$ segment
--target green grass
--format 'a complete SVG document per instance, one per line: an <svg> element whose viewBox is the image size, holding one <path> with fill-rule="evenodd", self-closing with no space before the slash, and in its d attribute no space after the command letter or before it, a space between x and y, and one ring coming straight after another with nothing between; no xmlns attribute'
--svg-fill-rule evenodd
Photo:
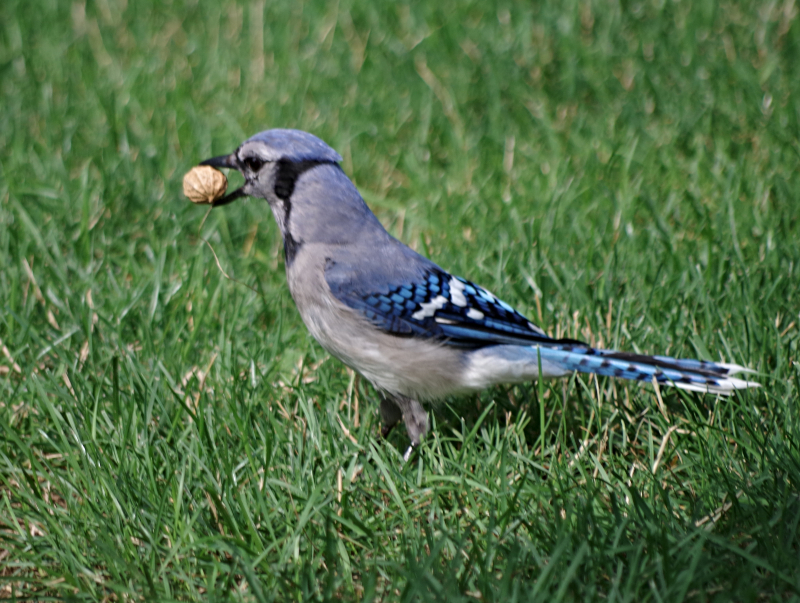
<svg viewBox="0 0 800 603"><path fill-rule="evenodd" d="M0 598L29 600L464 601L785 601L800 599L800 17L793 1L727 3L678 0L551 2L274 3L3 0L0 11ZM201 159L231 151L246 137L269 127L298 127L320 136L343 154L345 168L390 232L444 266L493 290L551 332L605 346L742 363L755 369L763 388L722 399L584 377L495 389L440 404L433 414L434 432L411 462L402 465L403 430L380 442L375 391L318 346L305 331L285 285L280 236L265 203L251 199L207 214L181 197L181 175Z"/></svg>

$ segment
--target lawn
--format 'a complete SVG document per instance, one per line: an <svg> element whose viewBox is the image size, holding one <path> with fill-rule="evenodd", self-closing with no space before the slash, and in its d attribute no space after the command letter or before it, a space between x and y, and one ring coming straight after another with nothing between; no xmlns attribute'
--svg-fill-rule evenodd
<svg viewBox="0 0 800 603"><path fill-rule="evenodd" d="M800 7L792 0L717 3L703 0L496 2L196 2L2 0L0 18L0 599L91 601L757 601L800 601ZM725 399L588 376L490 389L476 396L442 401L432 413L433 433L407 464L400 459L408 441L402 428L382 442L373 387L323 351L305 330L286 287L280 235L265 201L249 199L209 212L182 197L182 175L200 160L233 151L244 138L271 127L301 128L320 136L343 155L343 167L390 232L445 268L491 289L551 333L617 349L735 362L751 367L762 386Z"/></svg>

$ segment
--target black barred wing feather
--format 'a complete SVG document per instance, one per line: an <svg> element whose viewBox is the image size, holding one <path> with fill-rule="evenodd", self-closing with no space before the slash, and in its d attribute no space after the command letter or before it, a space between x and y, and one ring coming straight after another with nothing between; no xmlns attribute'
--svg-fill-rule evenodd
<svg viewBox="0 0 800 603"><path fill-rule="evenodd" d="M375 291L361 292L332 286L332 291L337 298L352 308L362 312L365 317L382 330L400 336L416 336L440 339L449 344L466 347L477 347L500 344L529 344L551 340L542 330L517 311L485 289L460 277L452 276L443 271L432 269L416 281L382 287L375 287Z"/></svg>

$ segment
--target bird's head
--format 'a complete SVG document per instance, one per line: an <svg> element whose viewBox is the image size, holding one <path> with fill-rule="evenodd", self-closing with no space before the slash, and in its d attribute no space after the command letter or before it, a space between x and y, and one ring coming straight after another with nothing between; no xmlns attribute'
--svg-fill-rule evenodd
<svg viewBox="0 0 800 603"><path fill-rule="evenodd" d="M213 157L199 164L220 168L231 168L240 171L246 182L239 188L214 202L215 207L227 204L243 196L259 197L267 200L282 231L286 235L294 188L297 179L306 171L321 164L338 164L343 160L339 154L316 136L299 130L285 129L271 129L255 135L245 141L232 154Z"/></svg>

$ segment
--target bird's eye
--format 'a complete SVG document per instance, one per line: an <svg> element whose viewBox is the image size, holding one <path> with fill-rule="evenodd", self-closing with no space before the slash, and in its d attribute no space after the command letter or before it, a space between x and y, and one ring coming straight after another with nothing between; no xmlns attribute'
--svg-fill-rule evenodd
<svg viewBox="0 0 800 603"><path fill-rule="evenodd" d="M258 172L264 164L265 162L259 158L255 157L249 157L244 160L244 162L248 169L252 172Z"/></svg>

